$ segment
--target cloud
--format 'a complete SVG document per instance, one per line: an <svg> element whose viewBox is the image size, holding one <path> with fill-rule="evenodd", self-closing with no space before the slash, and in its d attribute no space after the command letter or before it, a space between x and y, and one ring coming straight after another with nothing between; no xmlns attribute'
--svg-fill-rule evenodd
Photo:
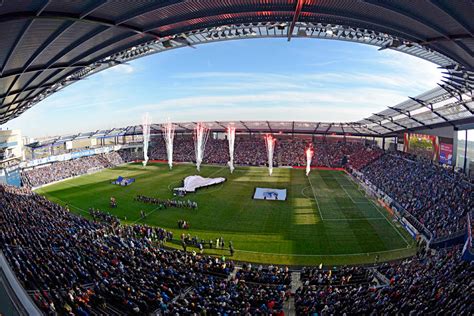
<svg viewBox="0 0 474 316"><path fill-rule="evenodd" d="M283 91L276 93L239 94L233 95L212 95L178 98L173 98L154 103L134 106L118 110L119 116L137 112L141 113L147 111L151 113L158 121L160 117L170 116L175 120L184 120L188 118L192 120L200 119L207 120L221 119L230 120L265 120L269 119L290 120L296 119L330 121L354 121L369 116L384 106L384 102L398 103L405 100L405 96L393 91L373 89L354 89L345 91L305 92Z"/></svg>
<svg viewBox="0 0 474 316"><path fill-rule="evenodd" d="M120 74L124 75L131 74L135 72L135 68L130 64L121 64L114 66L105 70L101 72L100 73L100 74L105 75L120 75Z"/></svg>
<svg viewBox="0 0 474 316"><path fill-rule="evenodd" d="M440 71L434 65L409 55L389 50L378 52L372 47L361 47L346 49L336 52L330 49L321 53L321 45L311 49L306 46L295 49L296 41L291 43L290 52L264 51L264 44L254 52L231 51L241 58L229 57L229 50L214 51L218 46L201 55L201 50L178 50L141 59L113 67L79 82L40 103L17 119L6 125L11 128L24 128L24 134L33 135L56 134L138 124L143 113L148 111L156 122L164 121L168 117L176 121L251 120L356 121L406 100L408 95L415 96L436 86L441 77Z"/></svg>

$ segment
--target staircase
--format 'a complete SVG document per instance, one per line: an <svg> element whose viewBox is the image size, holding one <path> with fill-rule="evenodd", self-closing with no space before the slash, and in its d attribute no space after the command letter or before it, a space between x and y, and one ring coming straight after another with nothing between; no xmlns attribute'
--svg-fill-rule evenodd
<svg viewBox="0 0 474 316"><path fill-rule="evenodd" d="M296 290L302 286L302 283L300 279L300 272L292 272L291 275L291 295L289 299L284 303L284 308L283 308L285 315L296 315L295 305L294 296Z"/></svg>

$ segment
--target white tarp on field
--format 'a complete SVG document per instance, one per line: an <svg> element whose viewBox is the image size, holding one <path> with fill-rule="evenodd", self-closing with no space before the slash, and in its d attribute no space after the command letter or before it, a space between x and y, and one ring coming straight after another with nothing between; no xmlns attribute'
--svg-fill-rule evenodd
<svg viewBox="0 0 474 316"><path fill-rule="evenodd" d="M177 190L189 192L195 192L196 189L213 185L221 183L225 181L226 179L222 177L214 178L204 178L200 176L195 175L193 176L189 176L184 179L184 186L179 188L175 188L175 190Z"/></svg>
<svg viewBox="0 0 474 316"><path fill-rule="evenodd" d="M274 200L286 200L287 194L287 190L285 189L262 188L261 188L256 188L253 199Z"/></svg>

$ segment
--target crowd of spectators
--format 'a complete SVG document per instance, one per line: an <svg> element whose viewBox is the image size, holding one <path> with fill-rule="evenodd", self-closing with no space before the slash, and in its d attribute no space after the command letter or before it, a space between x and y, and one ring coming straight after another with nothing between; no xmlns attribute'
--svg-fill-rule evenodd
<svg viewBox="0 0 474 316"><path fill-rule="evenodd" d="M365 284L369 283L370 275L368 270L362 267L352 266L336 267L333 269L323 269L321 265L321 268L315 267L306 267L302 269L301 275L301 279L302 283L306 286L310 286L314 285L319 286L340 285L357 284Z"/></svg>
<svg viewBox="0 0 474 316"><path fill-rule="evenodd" d="M348 164L357 169L364 166L381 155L382 151L359 141L349 142L332 142L312 143L311 140L296 137L278 140L277 139L273 157L273 162L274 166L306 166L306 155L305 151L311 144L314 149L314 156L312 162L312 166L328 167L342 167L343 160L344 156ZM267 150L263 137L237 138L235 142L234 157L234 163L237 165L260 166L266 166L268 162ZM228 140L222 139L214 139L210 138L206 144L203 162L211 164L226 164L229 160ZM192 136L184 136L182 135L174 139L173 152L173 160L180 162L191 162L195 160L194 142ZM167 158L165 143L161 137L152 138L150 153L150 159L155 160L166 160Z"/></svg>
<svg viewBox="0 0 474 316"><path fill-rule="evenodd" d="M89 208L89 214L90 216L94 221L105 222L115 227L117 227L120 223L120 221L118 217L107 212L99 210L100 209Z"/></svg>
<svg viewBox="0 0 474 316"><path fill-rule="evenodd" d="M401 262L395 262L382 265L376 268L390 280L389 284L377 284L368 278L360 282L352 282L348 284L338 285L339 281L320 284L318 282L304 285L296 291L295 298L296 311L298 315L310 315L314 314L325 315L361 314L368 315L421 315L425 314L442 315L446 314L457 315L468 315L473 313L472 298L472 292L474 269L472 265L460 259L460 248L454 248L435 252L420 252L417 256ZM368 268L358 268L363 270Z"/></svg>
<svg viewBox="0 0 474 316"><path fill-rule="evenodd" d="M288 286L280 284L276 286L250 283L237 279L227 280L210 276L206 276L197 283L190 292L175 302L173 308L173 313L177 315L266 315L284 316L283 305L288 296Z"/></svg>
<svg viewBox="0 0 474 316"><path fill-rule="evenodd" d="M162 314L206 314L283 315L284 304L289 296L291 273L286 267L244 265L234 274L234 262L224 259L162 248L160 241L173 239L173 235L161 228L142 225L121 225L99 210L90 210L94 221L72 214L66 209L26 189L0 185L0 247L18 278L40 309L47 314L107 314L107 309L112 308L126 314L140 315L158 311ZM460 259L460 248L437 251L421 251L414 257L400 262L386 263L373 267L346 267L326 269L319 267L303 268L300 275L302 284L295 294L295 307L298 315L324 314L472 314L471 296L474 271L473 266ZM389 281L387 285L375 282L373 269L377 269Z"/></svg>
<svg viewBox="0 0 474 316"><path fill-rule="evenodd" d="M191 256L179 251L168 251L155 246L151 237L157 229L140 225L114 227L104 222L93 222L70 213L65 209L26 189L0 186L0 247L20 281L28 291L32 291L35 302L45 313L74 314L89 314L91 310L100 309L105 302L128 314L145 314L160 308L166 310L171 301L209 272L226 275L230 273L232 265L218 258L197 255Z"/></svg>
<svg viewBox="0 0 474 316"><path fill-rule="evenodd" d="M433 238L454 234L466 228L466 215L468 211L474 209L474 185L465 180L462 175L423 159L412 159L413 157L398 153L387 153L361 170L365 178L398 203L431 233ZM419 223L412 223L417 227Z"/></svg>
<svg viewBox="0 0 474 316"><path fill-rule="evenodd" d="M133 154L125 149L120 151L91 156L65 161L56 162L22 171L22 181L24 186L35 187L102 169L116 166L133 160ZM312 144L315 152L312 162L312 166L329 167L342 167L344 156L349 166L359 169L378 157L382 152L360 142L338 142L336 143L318 143ZM234 161L235 165L265 166L268 162L266 145L262 137L237 139L234 154ZM309 145L308 141L298 138L277 141L274 153L274 166L306 166L305 150ZM228 140L210 138L206 145L204 163L225 165L229 161ZM191 136L177 136L174 141L173 161L182 162L195 162L194 142ZM149 156L151 160L167 160L167 155L165 143L162 137L154 137L151 143Z"/></svg>
<svg viewBox="0 0 474 316"><path fill-rule="evenodd" d="M250 264L243 264L242 269L236 272L236 277L240 279L244 280L248 282L260 283L271 284L279 284L290 285L291 281L291 273L287 267L279 267L271 265L267 267L260 265L258 267L254 267Z"/></svg>
<svg viewBox="0 0 474 316"><path fill-rule="evenodd" d="M113 167L125 163L121 154L117 152L107 153L64 161L54 162L48 165L43 166L39 166L29 170L22 170L22 182L24 186L30 187L34 187L65 179L75 176L82 175L94 170Z"/></svg>

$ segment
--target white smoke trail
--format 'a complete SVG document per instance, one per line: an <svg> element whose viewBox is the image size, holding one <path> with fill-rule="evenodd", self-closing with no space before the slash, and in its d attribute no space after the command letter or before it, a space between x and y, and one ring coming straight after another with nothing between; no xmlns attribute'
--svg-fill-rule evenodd
<svg viewBox="0 0 474 316"><path fill-rule="evenodd" d="M199 173L202 160L203 162L205 148L209 135L209 129L202 123L197 123L194 132L194 140L196 159L196 167Z"/></svg>
<svg viewBox="0 0 474 316"><path fill-rule="evenodd" d="M175 125L168 120L168 122L162 125L163 132L163 136L165 140L167 155L169 168L172 170L173 162L173 146L175 131Z"/></svg>
<svg viewBox="0 0 474 316"><path fill-rule="evenodd" d="M307 148L305 152L306 152L306 176L308 176L311 170L311 165L312 159L314 152L313 148L310 144L310 147Z"/></svg>
<svg viewBox="0 0 474 316"><path fill-rule="evenodd" d="M227 135L229 147L229 155L230 159L228 163L230 170L231 173L233 173L234 169L234 152L235 138L235 134L236 130L235 127L229 126L227 128Z"/></svg>
<svg viewBox="0 0 474 316"><path fill-rule="evenodd" d="M146 166L149 159L148 154L148 149L150 138L150 132L151 118L147 112L143 117L142 120L143 140L143 149L144 155L143 166Z"/></svg>
<svg viewBox="0 0 474 316"><path fill-rule="evenodd" d="M273 170L273 157L276 140L272 135L268 134L264 137L266 145L268 157L268 166L269 174L271 177Z"/></svg>

